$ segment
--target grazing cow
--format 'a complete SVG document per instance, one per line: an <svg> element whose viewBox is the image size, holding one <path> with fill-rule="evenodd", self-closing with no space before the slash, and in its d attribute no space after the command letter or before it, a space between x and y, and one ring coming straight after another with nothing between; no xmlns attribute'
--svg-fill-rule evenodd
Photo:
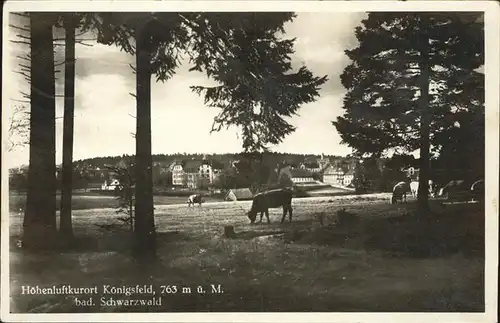
<svg viewBox="0 0 500 323"><path fill-rule="evenodd" d="M406 203L406 196L409 191L410 193L410 184L407 182L402 181L402 182L397 183L393 188L393 192L392 196L391 201L392 204L396 204L399 200L401 203Z"/></svg>
<svg viewBox="0 0 500 323"><path fill-rule="evenodd" d="M200 205L201 206L204 201L204 200L201 195L195 194L194 195L190 195L187 202L188 203L188 207L191 206L192 203L193 207L196 203Z"/></svg>
<svg viewBox="0 0 500 323"><path fill-rule="evenodd" d="M445 199L452 201L459 201L465 199L467 200L470 196L470 182L463 180L452 180L442 187L439 192L438 196Z"/></svg>
<svg viewBox="0 0 500 323"><path fill-rule="evenodd" d="M269 214L268 208L274 208L283 207L283 216L281 222L282 224L288 211L289 215L289 221L292 222L292 208L291 204L292 200L292 191L288 189L276 189L260 193L254 196L251 209L247 214L252 224L255 222L258 213L260 212L260 222L262 222L263 215L265 213L268 223L270 223Z"/></svg>
<svg viewBox="0 0 500 323"><path fill-rule="evenodd" d="M485 185L484 180L478 180L471 185L471 191L472 199L478 201L484 201L485 187Z"/></svg>

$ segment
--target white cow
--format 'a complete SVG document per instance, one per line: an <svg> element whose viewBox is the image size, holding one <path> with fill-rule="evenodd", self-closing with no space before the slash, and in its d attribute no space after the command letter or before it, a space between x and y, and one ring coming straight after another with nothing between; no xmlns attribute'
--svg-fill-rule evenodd
<svg viewBox="0 0 500 323"><path fill-rule="evenodd" d="M410 190L413 197L416 198L418 193L419 183L418 181L414 181L410 182Z"/></svg>
<svg viewBox="0 0 500 323"><path fill-rule="evenodd" d="M413 197L416 198L418 194L419 182L417 181L412 181L410 184L410 190ZM432 180L429 180L428 183L429 196L432 197L434 197L433 183Z"/></svg>

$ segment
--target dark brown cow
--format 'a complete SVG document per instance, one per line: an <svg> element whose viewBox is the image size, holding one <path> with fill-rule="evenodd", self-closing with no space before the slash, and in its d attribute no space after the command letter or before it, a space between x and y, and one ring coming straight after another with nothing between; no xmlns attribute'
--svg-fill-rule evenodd
<svg viewBox="0 0 500 323"><path fill-rule="evenodd" d="M262 222L263 215L265 214L267 219L268 223L270 223L269 214L268 208L274 208L283 207L283 216L281 222L282 224L288 211L289 215L289 221L292 222L292 208L291 204L292 198L292 191L287 189L276 189L260 193L254 196L251 209L247 214L252 224L255 222L258 213L260 212L260 219L259 223Z"/></svg>

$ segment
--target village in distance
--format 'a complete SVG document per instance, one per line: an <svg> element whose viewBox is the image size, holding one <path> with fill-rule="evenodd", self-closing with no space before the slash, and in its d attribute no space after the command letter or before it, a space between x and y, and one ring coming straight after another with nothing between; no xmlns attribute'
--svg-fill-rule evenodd
<svg viewBox="0 0 500 323"><path fill-rule="evenodd" d="M152 172L155 195L184 196L191 194L199 194L225 200L250 200L254 194L264 190L281 187L294 187L297 197L353 194L355 190L354 181L356 166L359 162L357 158L339 156L286 154L278 153L264 153L262 161L257 166L242 155L234 154L189 154L153 155L153 167ZM97 193L108 195L118 189L124 184L116 169L128 169L132 174L133 156L124 155L112 157L98 157L74 161L73 184L74 194ZM9 182L11 191L24 192L27 184L27 165L10 169ZM56 176L60 182L60 166L58 166Z"/></svg>
<svg viewBox="0 0 500 323"><path fill-rule="evenodd" d="M251 200L255 194L272 189L289 187L293 189L295 198L309 197L351 195L367 193L387 193L392 192L394 185L402 181L418 181L418 160L410 155L394 155L389 158L361 158L349 156L280 153L276 152L265 152L258 161L244 154L157 154L153 156L152 176L154 195L168 197L167 200L157 201L161 204L172 204L183 203L186 196L196 194L206 197L211 201L222 201ZM75 195L114 195L128 185L133 186L133 156L125 155L119 156L97 157L78 160L73 163L73 190ZM28 167L25 165L9 169L9 185L11 193L23 195L27 188ZM438 166L438 159L433 170L431 195L437 194L439 189L449 183L450 179L459 178L464 174L449 174L450 170L445 171ZM61 165L57 165L56 175L59 192L61 181ZM129 183L124 183L127 178L131 178Z"/></svg>

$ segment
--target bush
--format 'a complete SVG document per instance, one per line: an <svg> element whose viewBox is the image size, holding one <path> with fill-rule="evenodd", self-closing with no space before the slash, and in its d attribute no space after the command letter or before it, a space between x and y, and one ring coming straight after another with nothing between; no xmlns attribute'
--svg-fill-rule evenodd
<svg viewBox="0 0 500 323"><path fill-rule="evenodd" d="M134 190L135 182L133 168L133 164L129 161L123 166L107 166L114 174L117 178L119 182L119 186L115 189L114 193L116 196L119 203L117 207L116 213L126 215L123 217L119 217L118 220L125 224L129 226L131 232L135 231L134 230L135 210L135 188Z"/></svg>

